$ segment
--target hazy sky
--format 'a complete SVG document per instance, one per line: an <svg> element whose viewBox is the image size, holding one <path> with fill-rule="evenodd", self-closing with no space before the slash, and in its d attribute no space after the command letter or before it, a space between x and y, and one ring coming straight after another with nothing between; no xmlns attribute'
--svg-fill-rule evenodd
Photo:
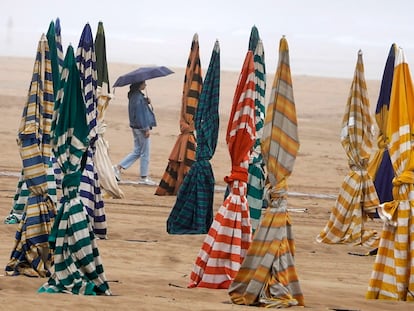
<svg viewBox="0 0 414 311"><path fill-rule="evenodd" d="M0 55L34 57L39 39L42 33L47 31L50 21L60 17L64 49L69 43L76 47L84 25L89 22L94 33L100 20L104 23L107 46L107 57L110 62L124 62L140 64L152 64L185 67L193 34L198 32L202 65L206 72L215 39L220 41L222 69L240 70L247 50L251 27L256 24L264 46L267 72L275 73L278 56L279 39L285 34L289 44L292 75L319 75L352 78L359 49L363 50L366 79L381 79L385 62L390 46L394 42L404 48L409 63L414 60L414 0L258 0L231 0L187 1L149 0L145 1L121 0L114 1L100 0L77 0L67 1L45 0L24 0L10 1L0 0Z"/></svg>

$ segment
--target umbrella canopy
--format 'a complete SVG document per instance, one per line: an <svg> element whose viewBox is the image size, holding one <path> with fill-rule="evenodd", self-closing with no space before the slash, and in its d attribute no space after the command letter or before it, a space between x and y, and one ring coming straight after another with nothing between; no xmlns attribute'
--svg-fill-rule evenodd
<svg viewBox="0 0 414 311"><path fill-rule="evenodd" d="M104 138L104 134L106 130L105 115L109 103L113 96L110 92L109 78L108 73L108 67L106 55L106 42L103 24L100 20L98 24L97 32L95 38L96 69L97 73L97 139L95 143L96 150L94 156L94 161L97 171L101 188L105 191L104 196L115 198L124 198L124 194L117 182L112 166L112 162L109 155L109 145Z"/></svg>
<svg viewBox="0 0 414 311"><path fill-rule="evenodd" d="M50 57L51 61L51 67L53 80L54 98L56 98L58 89L59 89L60 75L59 63L58 52L56 42L56 38L55 25L53 21L51 21L49 27L48 31L46 36L48 41Z"/></svg>
<svg viewBox="0 0 414 311"><path fill-rule="evenodd" d="M22 176L28 191L27 199L24 205L24 212L16 233L14 249L11 254L10 260L6 267L6 273L11 275L16 274L24 274L30 276L37 276L46 277L49 273L49 269L53 260L52 253L49 249L48 240L52 225L52 220L56 213L56 198L52 199L48 193L50 185L48 176L53 176L50 159L51 155L50 136L53 111L53 86L49 48L46 36L42 35L38 45L30 86L26 103L24 107L17 140L23 165ZM56 186L52 189L56 195Z"/></svg>
<svg viewBox="0 0 414 311"><path fill-rule="evenodd" d="M167 167L155 192L156 195L176 195L183 181L185 176L189 171L195 160L196 144L196 139L194 133L194 117L196 113L203 84L202 77L202 73L200 60L198 35L194 34L191 45L190 53L188 58L184 81L182 101L180 117L180 133L177 139L168 159L169 161Z"/></svg>
<svg viewBox="0 0 414 311"><path fill-rule="evenodd" d="M77 50L76 59L81 81L81 85L85 101L86 109L86 115L89 131L88 137L89 145L87 149L85 161L86 161L85 167L82 172L82 176L79 189L81 199L88 214L95 233L100 239L106 239L107 229L106 218L103 199L101 191L99 178L94 161L95 147L95 143L97 139L97 78L96 65L96 58L92 33L90 25L86 24L83 29Z"/></svg>
<svg viewBox="0 0 414 311"><path fill-rule="evenodd" d="M52 127L52 137L53 149L58 163L62 170L64 176L62 184L63 197L49 237L49 243L54 252L54 271L48 281L40 288L38 292L66 292L89 295L102 294L111 295L105 276L94 233L79 195L79 188L83 167L82 161L89 145L88 136L89 130L86 118L86 108L82 91L79 71L76 64L73 47L69 46L66 53L64 65L61 76L61 80Z"/></svg>
<svg viewBox="0 0 414 311"><path fill-rule="evenodd" d="M135 70L119 77L114 83L113 87L120 87L131 84L137 83L154 78L166 76L175 72L164 66L151 66L149 67L142 67Z"/></svg>
<svg viewBox="0 0 414 311"><path fill-rule="evenodd" d="M62 44L61 32L61 28L60 19L58 18L56 18L55 22L55 26L56 44L57 52L59 68L59 72L61 73L63 65L64 60L64 56Z"/></svg>
<svg viewBox="0 0 414 311"><path fill-rule="evenodd" d="M190 287L228 288L239 269L251 241L251 227L247 200L246 196L248 173L248 166L250 151L254 144L255 138L255 117L254 94L255 90L253 52L249 50L246 55L235 92L227 130L226 140L228 147L232 164L230 176L225 176L225 182L229 185L230 191L217 213L203 243L190 276Z"/></svg>
<svg viewBox="0 0 414 311"><path fill-rule="evenodd" d="M167 220L167 232L171 234L204 234L208 232L213 220L213 206L215 181L214 176L210 162L214 154L217 144L219 128L219 106L220 84L220 51L219 42L216 40L212 53L207 73L203 85L195 118L195 127L197 134L197 140L196 159L189 172L185 177L182 185L178 192L176 202Z"/></svg>
<svg viewBox="0 0 414 311"><path fill-rule="evenodd" d="M386 131L388 124L389 107L392 87L393 76L394 72L395 54L397 47L394 43L390 49L385 66L375 113L375 117L379 131L377 141L378 148L368 166L368 171L374 182L380 203L392 201L392 181L394 174L388 150L389 137L386 136Z"/></svg>
<svg viewBox="0 0 414 311"><path fill-rule="evenodd" d="M263 129L265 112L265 96L266 84L264 51L262 42L260 39L257 27L252 27L249 43L249 50L253 51L254 55L255 79L255 114L256 138L254 146L250 156L249 162L247 192L247 198L249 207L252 229L254 233L260 222L261 214L263 207L263 197L265 182L265 175L263 158L261 152L261 141Z"/></svg>
<svg viewBox="0 0 414 311"><path fill-rule="evenodd" d="M262 140L262 151L268 173L270 183L266 194L269 206L255 234L251 245L239 271L229 289L229 294L233 302L237 304L256 305L270 307L285 307L295 305L305 305L295 268L294 258L295 248L292 227L287 207L287 179L291 174L299 147L296 111L294 99L290 69L289 52L287 40L284 36L280 41L278 65L274 80L269 104L267 108Z"/></svg>
<svg viewBox="0 0 414 311"><path fill-rule="evenodd" d="M396 51L394 72L389 110L389 116L386 133L389 138L389 152L395 175L393 182L393 201L384 203L378 211L381 217L385 221L381 235L378 251L369 283L368 291L366 297L370 299L386 299L391 300L414 301L414 246L413 242L414 238L413 224L414 214L414 143L413 139L414 127L414 90L409 67L402 49L398 47Z"/></svg>
<svg viewBox="0 0 414 311"><path fill-rule="evenodd" d="M23 213L24 208L26 204L29 193L23 174L24 174L22 169L16 189L16 191L13 200L13 205L9 215L6 218L4 222L7 224L12 224L16 223L20 221ZM53 95L55 99L56 97L57 89L59 85L60 78L59 65L56 44L55 25L52 20L49 27L46 37L48 42L49 57L48 58L51 64L50 70L53 78L52 80L53 84ZM60 183L59 176L59 171L56 175L52 173L48 175L48 191L49 195L53 197L53 201L56 202L57 198L56 186ZM54 162L52 158L51 166Z"/></svg>
<svg viewBox="0 0 414 311"><path fill-rule="evenodd" d="M363 60L361 51L359 51L354 77L351 87L342 123L341 143L347 154L350 171L344 180L334 207L332 208L329 220L325 227L317 237L318 242L328 243L332 244L337 243L357 243L366 246L377 246L378 240L376 231L365 227L368 214L374 215L379 204L379 200L372 179L367 172L368 161L370 156L369 152L373 142L372 123L370 115L369 101L365 82Z"/></svg>

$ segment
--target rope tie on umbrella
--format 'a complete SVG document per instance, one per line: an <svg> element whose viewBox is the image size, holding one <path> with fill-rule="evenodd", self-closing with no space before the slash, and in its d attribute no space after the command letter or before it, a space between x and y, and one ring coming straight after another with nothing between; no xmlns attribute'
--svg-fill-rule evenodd
<svg viewBox="0 0 414 311"><path fill-rule="evenodd" d="M377 145L380 150L388 148L389 140L384 134L385 133L379 133L377 140Z"/></svg>
<svg viewBox="0 0 414 311"><path fill-rule="evenodd" d="M233 181L238 180L242 182L247 182L248 180L248 173L247 169L243 168L242 168L239 166L232 166L231 174L229 176L225 176L224 181L228 184L232 183Z"/></svg>
<svg viewBox="0 0 414 311"><path fill-rule="evenodd" d="M189 134L194 132L194 126L190 126L190 125L184 122L181 122L180 125L180 130L182 134Z"/></svg>
<svg viewBox="0 0 414 311"><path fill-rule="evenodd" d="M368 160L369 159L363 159L361 162L357 163L354 162L350 163L349 162L349 167L352 171L359 172L360 172L360 175L364 175L367 174Z"/></svg>

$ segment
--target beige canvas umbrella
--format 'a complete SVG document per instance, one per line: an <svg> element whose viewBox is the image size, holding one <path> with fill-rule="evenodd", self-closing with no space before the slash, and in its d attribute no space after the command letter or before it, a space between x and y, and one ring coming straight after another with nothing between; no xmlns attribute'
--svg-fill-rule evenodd
<svg viewBox="0 0 414 311"><path fill-rule="evenodd" d="M110 93L110 88L106 52L106 42L104 28L102 22L99 22L95 40L96 65L97 75L97 138L95 144L96 149L94 156L94 160L97 167L97 171L104 198L124 198L124 194L117 182L112 166L112 162L109 153L109 145L104 136L107 125L105 121L105 113L110 101L114 95Z"/></svg>

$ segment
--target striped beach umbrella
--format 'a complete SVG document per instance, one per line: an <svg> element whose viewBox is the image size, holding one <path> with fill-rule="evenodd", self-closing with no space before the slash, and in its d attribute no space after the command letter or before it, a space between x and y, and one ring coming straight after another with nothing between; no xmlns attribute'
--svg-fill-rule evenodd
<svg viewBox="0 0 414 311"><path fill-rule="evenodd" d="M110 89L107 60L106 55L106 42L103 24L100 20L98 24L97 32L95 38L96 69L97 73L97 139L95 143L95 147L94 162L96 166L100 184L101 187L104 191L103 195L106 197L117 198L124 198L124 194L120 188L116 179L109 153L109 146L107 142L104 138L104 134L106 130L105 116L106 110L113 95L110 93Z"/></svg>
<svg viewBox="0 0 414 311"><path fill-rule="evenodd" d="M55 44L57 52L58 68L59 76L58 83L60 83L60 75L62 70L64 58L63 48L62 45L61 30L60 19L56 18L54 25L55 29ZM56 184L57 188L60 189L62 188L62 178L63 178L61 170L54 156L52 156L52 164L54 172ZM56 99L57 95L55 92L55 97ZM52 38L49 39L52 40ZM55 72L54 75L55 77Z"/></svg>
<svg viewBox="0 0 414 311"><path fill-rule="evenodd" d="M60 75L59 62L58 51L56 41L55 23L52 20L49 25L49 28L46 36L48 41L51 63L53 82L54 98L56 98L58 89L59 89Z"/></svg>
<svg viewBox="0 0 414 311"><path fill-rule="evenodd" d="M378 211L384 223L377 254L372 272L366 297L370 299L385 299L389 300L414 301L414 232L413 228L414 212L414 142L413 138L414 128L414 89L409 67L402 49L397 47L395 58L394 72L389 110L389 116L386 133L389 138L389 152L395 176L393 180L393 201L382 204Z"/></svg>
<svg viewBox="0 0 414 311"><path fill-rule="evenodd" d="M50 135L54 103L53 86L49 48L46 36L43 34L39 42L27 99L23 112L17 139L23 166L22 172L23 180L27 187L28 195L24 207L24 211L15 236L15 243L9 262L6 266L6 273L10 275L21 274L45 277L49 274L49 270L53 259L48 243L49 235L56 212L56 200L49 196L49 187L48 176L53 176L50 159L51 155ZM50 190L56 191L56 187Z"/></svg>
<svg viewBox="0 0 414 311"><path fill-rule="evenodd" d="M253 51L248 51L246 55L235 92L227 129L226 140L232 164L230 176L224 178L229 187L229 193L220 207L209 230L200 250L190 276L190 282L189 287L228 288L238 271L251 242L251 228L248 204L246 196L248 175L248 165L250 153L255 141L255 116L254 95L255 89Z"/></svg>
<svg viewBox="0 0 414 311"><path fill-rule="evenodd" d="M200 61L198 34L194 34L191 45L190 53L188 58L184 81L180 119L180 133L170 154L167 167L155 192L156 195L176 195L183 181L185 176L189 171L195 160L196 140L194 133L194 118L197 108L203 83L202 78L201 62Z"/></svg>
<svg viewBox="0 0 414 311"><path fill-rule="evenodd" d="M368 172L373 179L380 203L392 201L392 180L394 176L394 171L391 162L388 149L389 138L386 134L388 123L389 108L394 70L395 54L397 47L394 43L390 49L385 66L375 113L375 117L379 131L377 141L378 148L371 160L368 167Z"/></svg>
<svg viewBox="0 0 414 311"><path fill-rule="evenodd" d="M336 243L355 243L369 247L378 245L378 237L376 231L366 227L367 219L368 214L374 215L379 204L379 201L373 181L367 170L370 153L373 143L372 121L371 120L369 102L365 80L362 52L358 51L358 58L352 83L342 123L341 140L342 145L348 157L348 163L350 170L343 182L338 196L334 206L331 210L330 217L327 224L317 237L316 240L321 243L335 244Z"/></svg>
<svg viewBox="0 0 414 311"><path fill-rule="evenodd" d="M16 223L20 221L29 195L29 192L25 183L23 174L23 170L22 170L18 181L15 194L13 200L12 208L9 215L5 219L4 223L8 224L12 224ZM56 99L56 91L58 87L59 81L59 73L57 53L56 47L55 26L53 20L49 26L46 36L48 43L49 57L51 64L51 70L53 79L53 95ZM55 203L57 199L56 186L56 179L59 179L59 175L50 174L48 177L48 183L49 181L48 190L49 194L53 197ZM53 165L54 161L53 157L52 160L51 165ZM53 98L52 103L55 100ZM58 180L58 184L61 182Z"/></svg>
<svg viewBox="0 0 414 311"><path fill-rule="evenodd" d="M52 125L52 143L55 156L64 176L62 184L63 196L49 238L49 244L53 251L54 259L54 270L47 283L42 285L39 291L52 293L65 292L88 295L103 294L110 295L111 293L108 286L92 226L85 211L84 206L79 194L79 187L84 166L84 156L87 151L89 142L88 138L89 130L86 115L86 110L80 76L76 62L73 47L69 46L66 52L64 65L61 76L61 88L58 93L55 112Z"/></svg>
<svg viewBox="0 0 414 311"><path fill-rule="evenodd" d="M210 161L214 154L217 144L219 128L220 63L220 51L219 42L216 40L212 53L207 73L205 77L195 118L195 127L197 134L197 138L196 159L189 172L184 179L183 183L178 191L176 202L167 220L167 232L171 234L204 234L208 232L213 220L213 205L215 180Z"/></svg>
<svg viewBox="0 0 414 311"><path fill-rule="evenodd" d="M252 305L271 307L286 307L294 305L304 305L304 301L295 267L294 257L295 253L295 246L292 227L287 207L287 178L291 175L299 147L296 111L293 92L290 68L289 52L287 40L284 36L280 41L278 66L272 88L269 104L267 108L262 139L262 151L270 182L267 188L266 196L269 203L265 213L255 234L252 243L242 264L229 289L229 294L233 302L237 304Z"/></svg>
<svg viewBox="0 0 414 311"><path fill-rule="evenodd" d="M55 27L56 43L57 53L59 64L59 72L63 71L62 70L64 60L64 56L62 42L61 32L61 28L60 19L58 18L56 18L55 23Z"/></svg>
<svg viewBox="0 0 414 311"><path fill-rule="evenodd" d="M97 130L97 82L96 59L93 36L90 25L87 23L84 27L77 50L76 56L76 60L80 75L81 85L85 100L86 110L86 114L89 130L88 138L89 144L86 154L86 164L82 174L81 182L79 187L81 199L88 214L96 235L100 238L105 239L107 234L107 228L104 204L101 191L99 178L94 160L94 156L96 148L95 143L98 137Z"/></svg>
<svg viewBox="0 0 414 311"><path fill-rule="evenodd" d="M253 26L251 31L249 43L249 48L254 54L255 80L255 114L256 138L254 146L250 155L248 172L247 197L249 206L252 229L253 233L259 225L263 206L263 197L265 182L265 175L263 158L261 152L261 141L263 129L265 112L265 101L266 79L264 52L262 41L260 39L257 27Z"/></svg>

